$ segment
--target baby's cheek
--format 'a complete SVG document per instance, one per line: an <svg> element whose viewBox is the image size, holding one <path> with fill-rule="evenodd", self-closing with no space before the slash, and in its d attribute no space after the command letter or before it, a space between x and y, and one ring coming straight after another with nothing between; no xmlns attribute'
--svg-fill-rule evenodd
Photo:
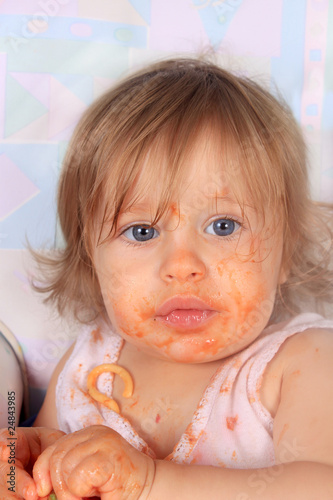
<svg viewBox="0 0 333 500"><path fill-rule="evenodd" d="M116 329L125 334L132 337L141 338L144 336L144 330L147 329L147 321L155 315L154 300L143 296L137 292L128 293L128 289L126 293L122 293L118 294L113 291L107 291L105 302L110 320Z"/></svg>
<svg viewBox="0 0 333 500"><path fill-rule="evenodd" d="M275 299L275 290L267 288L265 284L262 283L257 285L257 292L252 295L249 300L245 301L239 309L238 313L237 336L242 347L246 347L248 345L258 337L268 324L274 307Z"/></svg>

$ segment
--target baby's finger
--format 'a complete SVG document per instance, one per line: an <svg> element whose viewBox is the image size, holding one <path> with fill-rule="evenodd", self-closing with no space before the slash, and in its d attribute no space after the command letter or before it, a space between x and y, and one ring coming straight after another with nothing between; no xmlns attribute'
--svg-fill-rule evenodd
<svg viewBox="0 0 333 500"><path fill-rule="evenodd" d="M68 488L67 477L68 479L68 471L71 471L78 461L72 459L78 455L74 452L77 448L81 449L83 443L80 443L72 448L68 448L71 438L69 438L68 442L64 443L64 447L58 447L52 454L50 458L50 471L51 481L58 500L81 500L82 496L77 494ZM84 456L79 453L78 460L80 462ZM77 441L78 435L73 435L74 441Z"/></svg>
<svg viewBox="0 0 333 500"><path fill-rule="evenodd" d="M38 493L41 496L49 495L52 487L60 500L78 500L82 497L71 493L67 486L64 470L67 478L70 472L86 457L97 451L98 447L95 437L97 434L101 439L105 434L107 429L102 426L93 426L86 429L64 436L42 453L36 461L33 470L33 476L35 480ZM106 432L111 433L110 428Z"/></svg>
<svg viewBox="0 0 333 500"><path fill-rule="evenodd" d="M58 500L80 500L82 499L73 495L68 491L68 489L63 477L62 466L62 460L67 451L57 448L59 443L56 443L47 448L37 460L33 469L33 477L35 481L38 495L41 497L47 497L54 490Z"/></svg>
<svg viewBox="0 0 333 500"><path fill-rule="evenodd" d="M0 460L6 462L12 458L21 463L25 466L29 462L30 456L29 446L23 431L17 428L15 432L11 431L10 430L10 434L7 429L2 429L0 432Z"/></svg>
<svg viewBox="0 0 333 500"><path fill-rule="evenodd" d="M0 431L0 460L7 461L11 456L15 456L15 460L25 467L30 463L33 464L42 451L57 440L64 435L64 433L55 429L35 428L17 428L14 434L11 430L11 436L6 429Z"/></svg>
<svg viewBox="0 0 333 500"><path fill-rule="evenodd" d="M1 487L0 485L0 499L3 500L22 500L23 497L20 495L18 495L9 491L4 487Z"/></svg>
<svg viewBox="0 0 333 500"><path fill-rule="evenodd" d="M38 433L41 445L41 452L49 446L53 444L61 438L61 437L66 436L66 433L57 429L47 428L40 428L36 427L35 430Z"/></svg>
<svg viewBox="0 0 333 500"><path fill-rule="evenodd" d="M50 494L53 488L50 473L50 459L57 444L53 444L44 450L42 454L38 457L34 465L33 470L33 478L35 482L37 491L39 497L44 497Z"/></svg>
<svg viewBox="0 0 333 500"><path fill-rule="evenodd" d="M34 463L41 453L49 446L53 444L66 434L59 430L54 429L42 428L30 428L25 430L26 436L29 442L32 461Z"/></svg>
<svg viewBox="0 0 333 500"><path fill-rule="evenodd" d="M66 461L63 465L63 477L70 493L80 498L85 497L90 497L100 491L100 490L112 477L115 484L118 480L114 476L114 468L104 461L101 453L97 452L83 458L73 467L73 463L68 467L69 463L66 455ZM114 491L109 487L108 492ZM117 488L115 485L115 491Z"/></svg>
<svg viewBox="0 0 333 500"><path fill-rule="evenodd" d="M1 499L5 498L7 500L14 498L29 500L37 500L38 497L35 484L33 480L26 471L19 467L8 464L8 462L0 462L0 480L1 482L0 491L6 491L6 495L0 497Z"/></svg>

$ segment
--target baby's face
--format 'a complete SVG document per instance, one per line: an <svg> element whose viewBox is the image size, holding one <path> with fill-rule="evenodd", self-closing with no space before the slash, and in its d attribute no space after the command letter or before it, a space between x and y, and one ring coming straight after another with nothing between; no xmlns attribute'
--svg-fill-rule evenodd
<svg viewBox="0 0 333 500"><path fill-rule="evenodd" d="M169 209L153 228L146 228L153 220L156 206L154 193L148 193L145 199L120 215L116 235L110 240L96 247L94 253L94 261L104 300L107 313L114 328L123 338L152 355L186 363L207 362L223 358L244 348L259 336L269 319L273 308L277 286L285 279L281 268L282 246L282 228L277 227L277 219L267 210L264 223L249 200L243 200L242 209L232 193L232 188L223 181L222 168L203 137L188 160L190 177L181 194L179 201L170 205Z"/></svg>

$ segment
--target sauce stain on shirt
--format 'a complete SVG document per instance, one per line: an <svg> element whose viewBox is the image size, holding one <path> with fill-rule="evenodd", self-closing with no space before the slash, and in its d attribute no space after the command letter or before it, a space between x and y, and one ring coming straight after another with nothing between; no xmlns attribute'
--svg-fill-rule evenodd
<svg viewBox="0 0 333 500"><path fill-rule="evenodd" d="M233 431L238 420L238 415L234 416L236 417L226 417L226 421L227 427L229 430Z"/></svg>

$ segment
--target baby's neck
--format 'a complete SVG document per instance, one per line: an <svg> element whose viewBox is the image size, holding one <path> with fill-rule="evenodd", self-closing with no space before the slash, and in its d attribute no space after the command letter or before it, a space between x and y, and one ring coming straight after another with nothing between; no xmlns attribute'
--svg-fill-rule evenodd
<svg viewBox="0 0 333 500"><path fill-rule="evenodd" d="M158 458L165 458L172 450L191 421L194 413L211 379L223 361L216 361L208 363L192 364L178 363L170 360L156 358L125 343L118 362L131 373L134 383L134 392L132 398L126 400L122 397L123 385L121 380L116 376L113 394L114 398L120 403L122 415L127 418L139 434L155 452ZM147 422L151 424L149 428L145 426Z"/></svg>

